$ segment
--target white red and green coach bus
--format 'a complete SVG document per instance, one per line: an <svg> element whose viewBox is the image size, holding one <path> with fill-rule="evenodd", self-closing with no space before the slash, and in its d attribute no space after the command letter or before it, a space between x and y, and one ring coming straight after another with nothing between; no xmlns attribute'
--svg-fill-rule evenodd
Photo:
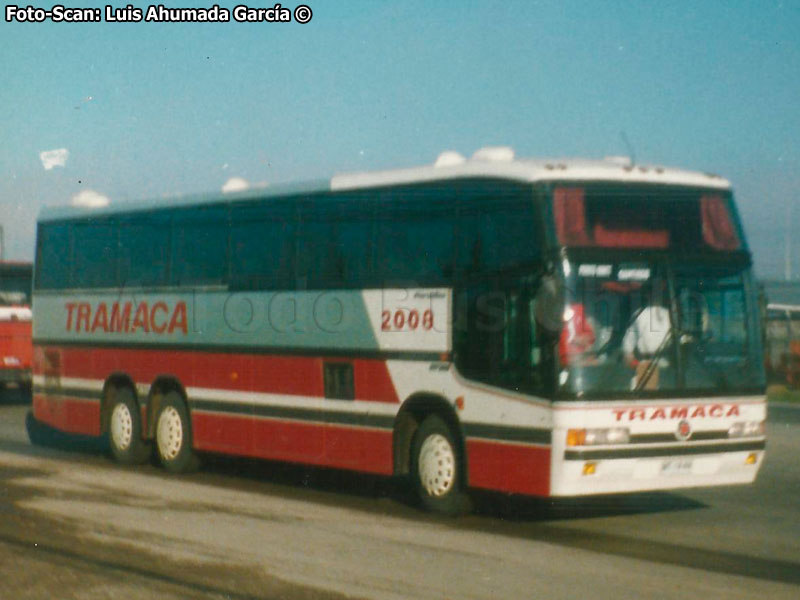
<svg viewBox="0 0 800 600"><path fill-rule="evenodd" d="M45 210L39 219L34 292L34 413L36 421L66 432L109 436L112 455L124 463L145 461L154 449L167 470L179 472L195 467L197 453L221 453L410 477L427 508L455 511L468 487L539 496L572 496L753 482L763 459L765 411L762 347L751 261L727 180L702 173L627 164L623 161L517 161L510 150L488 150L468 160L447 154L433 166L339 176L316 184L103 208L62 207Z"/></svg>
<svg viewBox="0 0 800 600"><path fill-rule="evenodd" d="M31 384L32 346L31 302L32 264L27 262L0 261L0 387L15 386L29 389Z"/></svg>

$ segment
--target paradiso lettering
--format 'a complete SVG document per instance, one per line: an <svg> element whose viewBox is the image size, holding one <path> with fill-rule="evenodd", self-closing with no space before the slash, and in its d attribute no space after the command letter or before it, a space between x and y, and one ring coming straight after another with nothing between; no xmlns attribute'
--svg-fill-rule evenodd
<svg viewBox="0 0 800 600"><path fill-rule="evenodd" d="M90 333L135 333L172 334L176 332L188 335L187 307L185 301L179 301L172 307L162 300L154 303L142 302L135 304L131 302L116 302L109 304L100 301L94 308L89 302L65 302L66 314L66 331Z"/></svg>
<svg viewBox="0 0 800 600"><path fill-rule="evenodd" d="M720 418L740 416L739 405L712 404L707 405L649 408L625 409L613 409L617 422L626 421L646 421L705 418Z"/></svg>

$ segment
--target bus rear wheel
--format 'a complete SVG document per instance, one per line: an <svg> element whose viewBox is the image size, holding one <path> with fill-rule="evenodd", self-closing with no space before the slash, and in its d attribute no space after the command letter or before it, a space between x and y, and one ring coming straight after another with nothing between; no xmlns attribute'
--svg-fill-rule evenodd
<svg viewBox="0 0 800 600"><path fill-rule="evenodd" d="M111 404L108 417L109 445L111 452L116 461L122 464L141 464L147 461L151 455L151 446L142 437L142 430L140 413L137 403L131 390L127 388L120 388L115 391Z"/></svg>
<svg viewBox="0 0 800 600"><path fill-rule="evenodd" d="M461 456L450 428L440 417L433 415L425 419L415 433L412 444L411 469L418 496L423 506L433 512L449 515L456 515L465 511L465 499L461 471Z"/></svg>
<svg viewBox="0 0 800 600"><path fill-rule="evenodd" d="M163 398L156 417L155 428L156 447L161 464L168 471L175 473L184 473L196 470L199 464L197 457L192 448L192 442L191 425L187 408L185 403L180 395L174 392L170 392Z"/></svg>

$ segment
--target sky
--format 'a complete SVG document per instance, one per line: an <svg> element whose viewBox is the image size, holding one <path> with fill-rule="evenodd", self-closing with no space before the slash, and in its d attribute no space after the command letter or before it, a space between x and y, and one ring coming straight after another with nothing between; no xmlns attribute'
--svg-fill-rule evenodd
<svg viewBox="0 0 800 600"><path fill-rule="evenodd" d="M314 12L310 23L25 23L0 21L0 202L6 259L32 259L36 216L42 205L109 200L114 202L219 190L227 183L273 184L331 177L334 173L431 164L442 150L456 150L468 156L485 145L511 145L519 157L600 157L634 153L637 161L718 173L732 180L759 277L784 278L788 239L793 279L800 275L800 0L606 1L548 0L291 0L282 6L293 9L303 1ZM163 2L170 7L211 7L215 2ZM274 1L244 0L252 8L273 7ZM88 2L62 2L67 7L103 7ZM52 4L29 0L33 6L49 9Z"/></svg>

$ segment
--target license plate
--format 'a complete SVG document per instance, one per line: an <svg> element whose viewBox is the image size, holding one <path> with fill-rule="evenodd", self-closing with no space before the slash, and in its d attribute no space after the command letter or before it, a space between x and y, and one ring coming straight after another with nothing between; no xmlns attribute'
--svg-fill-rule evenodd
<svg viewBox="0 0 800 600"><path fill-rule="evenodd" d="M690 459L670 459L665 461L662 463L661 470L662 474L670 475L691 474L692 472L693 461Z"/></svg>

